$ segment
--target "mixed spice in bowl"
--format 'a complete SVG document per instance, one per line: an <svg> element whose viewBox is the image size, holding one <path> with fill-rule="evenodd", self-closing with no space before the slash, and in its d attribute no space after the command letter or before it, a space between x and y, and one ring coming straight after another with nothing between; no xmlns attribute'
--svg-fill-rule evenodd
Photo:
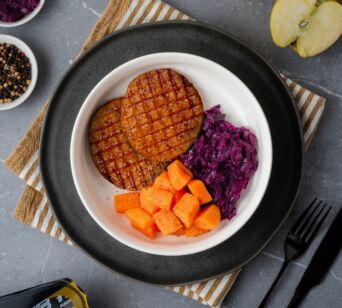
<svg viewBox="0 0 342 308"><path fill-rule="evenodd" d="M31 82L31 64L29 58L19 49L14 45L6 43L0 43L0 103L9 103L23 95Z"/></svg>
<svg viewBox="0 0 342 308"><path fill-rule="evenodd" d="M6 35L0 35L0 110L5 110L13 108L24 102L31 94L36 84L38 72L36 60L32 51L24 42L14 37Z"/></svg>

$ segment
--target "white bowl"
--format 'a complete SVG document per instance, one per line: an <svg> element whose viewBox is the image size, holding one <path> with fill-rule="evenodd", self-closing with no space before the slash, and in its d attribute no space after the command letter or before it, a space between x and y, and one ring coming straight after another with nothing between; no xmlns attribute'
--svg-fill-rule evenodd
<svg viewBox="0 0 342 308"><path fill-rule="evenodd" d="M43 6L45 2L45 0L40 0L40 1L37 7L30 13L26 15L21 19L15 22L6 22L0 21L0 27L13 27L25 24L26 23L31 20L39 13Z"/></svg>
<svg viewBox="0 0 342 308"><path fill-rule="evenodd" d="M16 107L23 103L31 94L33 91L37 82L38 74L38 67L36 59L32 51L28 46L28 45L19 39L13 36L0 34L0 43L8 43L14 45L24 52L29 59L31 64L31 82L26 91L18 98L9 103L0 104L0 111L5 110L11 109Z"/></svg>
<svg viewBox="0 0 342 308"><path fill-rule="evenodd" d="M256 210L263 196L268 184L272 163L272 142L268 124L264 114L257 100L246 86L238 78L225 68L207 59L193 55L180 53L159 53L145 56L132 60L118 67L102 79L87 97L78 115L73 129L71 143L71 165L73 178L80 197L88 212L98 224L109 234L119 241L135 249L152 254L173 256L190 254L206 250L226 240L239 230L248 220ZM91 159L88 141L88 128L91 117L98 108L110 99L123 96L130 81L139 74L156 68L170 68L182 74L190 80L198 90L206 109L219 104L227 119L236 125L250 128L256 134L258 142L257 146L259 166L239 201L237 205L237 216L230 221L224 219L216 230L203 235L193 238L171 236L167 237L160 236L154 240L150 240L131 227L128 220L125 216L114 211L113 196L124 191L115 187L101 176Z"/></svg>

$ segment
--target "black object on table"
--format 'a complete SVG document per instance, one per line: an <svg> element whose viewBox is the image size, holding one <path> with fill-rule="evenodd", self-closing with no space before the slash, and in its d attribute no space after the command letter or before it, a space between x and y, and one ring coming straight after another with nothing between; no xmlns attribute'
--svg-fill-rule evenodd
<svg viewBox="0 0 342 308"><path fill-rule="evenodd" d="M7 308L31 308L35 305L43 300L52 294L70 283L72 280L68 278L62 279L50 282L20 291L0 297L0 307Z"/></svg>
<svg viewBox="0 0 342 308"><path fill-rule="evenodd" d="M308 291L313 287L320 283L338 255L341 249L342 245L342 207L340 210L319 246L316 251L299 284L298 285L292 298L287 307L292 308L298 307L301 302L305 297Z"/></svg>
<svg viewBox="0 0 342 308"><path fill-rule="evenodd" d="M311 203L304 211L297 220L293 226L286 239L284 248L285 252L285 259L283 264L276 278L266 294L263 298L261 302L259 303L258 308L264 307L267 301L273 290L282 276L282 275L291 261L303 255L312 242L324 221L326 217L331 209L331 207L327 207L325 202L322 206L322 201L318 201L316 197Z"/></svg>

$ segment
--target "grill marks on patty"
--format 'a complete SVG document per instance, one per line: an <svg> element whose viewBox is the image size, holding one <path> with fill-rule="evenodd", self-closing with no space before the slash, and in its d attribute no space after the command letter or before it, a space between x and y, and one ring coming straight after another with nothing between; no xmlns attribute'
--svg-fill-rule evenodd
<svg viewBox="0 0 342 308"><path fill-rule="evenodd" d="M121 125L129 143L135 150L149 160L162 162L173 160L181 154L188 150L198 135L200 131L203 119L203 105L200 97L194 86L183 76L169 69L160 69L144 73L135 78L129 85L122 103L121 114Z"/></svg>
<svg viewBox="0 0 342 308"><path fill-rule="evenodd" d="M146 159L134 151L127 142L120 125L120 110L123 99L119 98L111 101L102 106L94 115L91 120L89 135L91 156L99 172L108 180L116 186L123 189L132 190L138 190L143 188L152 184L157 176L166 168L164 163L153 162Z"/></svg>

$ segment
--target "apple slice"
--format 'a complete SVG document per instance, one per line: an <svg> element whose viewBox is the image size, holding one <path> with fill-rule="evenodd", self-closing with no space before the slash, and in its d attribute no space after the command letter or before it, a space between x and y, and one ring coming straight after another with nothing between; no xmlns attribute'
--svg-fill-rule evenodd
<svg viewBox="0 0 342 308"><path fill-rule="evenodd" d="M297 40L298 36L301 31L301 26L303 25L303 21L307 20L315 9L316 0L277 0L274 5L272 11L270 21L270 26L272 38L276 45L280 47L285 47Z"/></svg>
<svg viewBox="0 0 342 308"><path fill-rule="evenodd" d="M305 57L317 55L325 50L335 43L338 40L342 33L342 5L333 1L329 1L321 4L312 16L310 22L308 29L301 34L297 40L294 48L300 56Z"/></svg>
<svg viewBox="0 0 342 308"><path fill-rule="evenodd" d="M317 0L277 0L273 7L270 20L271 35L276 45L280 47L285 47L291 44L294 50L302 57L314 56L330 47L342 35L342 5L335 1Z"/></svg>

